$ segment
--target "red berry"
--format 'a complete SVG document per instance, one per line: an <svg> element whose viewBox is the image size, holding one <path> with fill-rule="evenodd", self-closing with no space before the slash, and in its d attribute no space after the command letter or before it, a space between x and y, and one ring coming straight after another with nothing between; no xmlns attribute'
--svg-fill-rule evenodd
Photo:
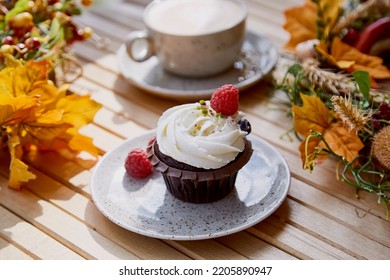
<svg viewBox="0 0 390 280"><path fill-rule="evenodd" d="M126 159L125 164L125 168L127 173L131 176L139 179L147 177L148 175L152 173L152 166L150 161L147 157L146 152L140 149L135 149L131 151L130 151Z"/></svg>
<svg viewBox="0 0 390 280"><path fill-rule="evenodd" d="M25 43L25 45L28 49L35 50L39 49L39 48L41 44L38 38L36 37L29 37L31 38L27 38L24 43Z"/></svg>
<svg viewBox="0 0 390 280"><path fill-rule="evenodd" d="M228 116L234 115L238 110L239 102L239 90L234 86L229 84L221 87L216 90L213 94L210 101L211 108L212 108L218 113Z"/></svg>
<svg viewBox="0 0 390 280"><path fill-rule="evenodd" d="M359 31L353 28L350 28L346 34L343 38L343 41L348 44L352 46L354 46L359 39L360 33L359 35Z"/></svg>
<svg viewBox="0 0 390 280"><path fill-rule="evenodd" d="M11 36L7 36L3 37L1 44L2 43L4 45L13 45L14 43L14 38Z"/></svg>

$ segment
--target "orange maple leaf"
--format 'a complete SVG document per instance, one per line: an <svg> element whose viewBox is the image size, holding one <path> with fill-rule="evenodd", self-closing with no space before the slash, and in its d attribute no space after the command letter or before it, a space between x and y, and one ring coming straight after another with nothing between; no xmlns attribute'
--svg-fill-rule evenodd
<svg viewBox="0 0 390 280"><path fill-rule="evenodd" d="M332 150L334 152L348 162L352 162L359 154L359 152L364 146L357 134L355 130L351 130L342 122L336 122L329 125L323 136L326 142ZM319 145L320 148L325 148L325 143L321 142Z"/></svg>
<svg viewBox="0 0 390 280"><path fill-rule="evenodd" d="M350 162L358 156L359 152L364 146L360 139L357 135L355 130L350 130L341 122L337 119L333 112L329 110L321 100L321 99L314 95L310 96L309 95L301 94L303 106L298 106L294 105L292 109L293 110L294 124L296 131L307 138L300 144L299 148L304 169L308 169L312 170L315 164L326 159L329 153L329 148L337 155L348 162ZM325 142L318 137L314 136L313 132L322 135Z"/></svg>
<svg viewBox="0 0 390 280"><path fill-rule="evenodd" d="M316 50L331 64L341 69L347 69L350 73L359 70L368 72L372 78L377 79L386 79L390 78L390 71L383 64L383 59L379 57L373 56L368 55L361 52L355 48L347 44L342 42L340 38L335 37L332 42L330 50L330 53L327 52L326 47L322 44L315 46Z"/></svg>

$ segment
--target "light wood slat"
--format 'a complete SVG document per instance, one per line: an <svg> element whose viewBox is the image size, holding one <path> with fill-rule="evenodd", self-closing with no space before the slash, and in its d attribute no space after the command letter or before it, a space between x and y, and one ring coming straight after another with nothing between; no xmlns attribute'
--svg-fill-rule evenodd
<svg viewBox="0 0 390 280"><path fill-rule="evenodd" d="M187 259L187 257L166 245L160 240L146 237L128 231L116 225L110 221L100 213L91 200L65 187L35 169L34 173L40 178L27 185L27 188L36 195L50 202L64 211L81 220L90 228L119 245L120 247L132 252L135 255L143 259ZM159 248L157 252L156 248Z"/></svg>
<svg viewBox="0 0 390 280"><path fill-rule="evenodd" d="M120 49L121 44L118 44L118 46L112 46L108 49L102 49L96 48L95 44L89 43L84 44L78 44L73 47L73 51L76 53L77 57L79 57L90 62L93 62L93 64L98 65L102 68L109 70L119 75L120 75L120 71L119 71L116 52Z"/></svg>
<svg viewBox="0 0 390 280"><path fill-rule="evenodd" d="M92 174L92 170L97 162L97 160L84 160L82 159L70 160L53 151L47 151L44 153L33 153L27 154L25 158L27 163L37 169L51 177L61 184L71 188L76 192L90 198L89 182L90 182Z"/></svg>
<svg viewBox="0 0 390 280"><path fill-rule="evenodd" d="M120 115L118 115L111 111L103 107L102 109L97 112L94 119L94 123L106 129L111 133L116 135L122 138L133 138L145 133L146 129L134 122L127 119Z"/></svg>
<svg viewBox="0 0 390 280"><path fill-rule="evenodd" d="M116 23L116 24L128 27L128 28L141 29L145 26L141 19L142 19L142 14L145 7L132 5L127 3L122 3L119 5L115 3L108 3L103 6L94 8L92 12L98 15L101 17Z"/></svg>
<svg viewBox="0 0 390 280"><path fill-rule="evenodd" d="M34 259L32 257L16 247L12 244L8 242L0 237L0 261L3 260L30 260Z"/></svg>
<svg viewBox="0 0 390 280"><path fill-rule="evenodd" d="M83 76L90 81L104 88L115 91L115 93L130 100L136 105L144 108L151 111L151 113L158 111L161 115L161 111L170 108L173 104L177 104L177 102L156 97L146 93L133 86L131 86L127 80L123 77L89 63L82 59L78 59L83 66Z"/></svg>
<svg viewBox="0 0 390 280"><path fill-rule="evenodd" d="M336 221L341 223L362 234L390 248L390 242L389 238L390 234L390 229L389 222L379 218L369 213L359 217L355 211L360 211L354 206L346 203L330 195L320 191L304 183L293 178L293 183L294 187L291 188L290 193L291 196L300 203L314 210L319 211L323 214ZM372 227L366 228L368 223Z"/></svg>
<svg viewBox="0 0 390 280"><path fill-rule="evenodd" d="M24 251L17 247L13 244L4 239L0 237L0 261L3 260L33 260L35 259L31 256L25 253Z"/></svg>
<svg viewBox="0 0 390 280"><path fill-rule="evenodd" d="M75 252L88 259L136 259L137 257L98 233L81 222L81 221L66 213L46 201L42 200L38 197L26 190L17 192L6 187L0 189L0 203L5 207L13 210L18 215L33 225L64 244ZM5 186L7 180L0 176L0 185Z"/></svg>
<svg viewBox="0 0 390 280"><path fill-rule="evenodd" d="M292 260L296 258L287 252L285 252L273 246L273 244L268 244L260 239L256 238L257 237L251 235L246 232L240 232L233 235L218 238L218 241L224 245L251 259L285 260Z"/></svg>
<svg viewBox="0 0 390 280"><path fill-rule="evenodd" d="M91 137L93 140L94 145L99 149L104 151L105 152L114 148L120 144L123 140L124 139L119 137L115 135L114 135L103 129L93 124L88 124L80 129L80 133L87 136Z"/></svg>
<svg viewBox="0 0 390 280"><path fill-rule="evenodd" d="M114 38L119 42L123 42L126 35L134 29L126 26L120 25L116 23L101 17L96 14L89 12L87 12L78 17L74 17L74 22L82 26L87 26L92 28L94 33L99 36L102 37Z"/></svg>
<svg viewBox="0 0 390 280"><path fill-rule="evenodd" d="M12 213L0 205L0 237L4 238L10 242L17 244L32 256L42 259L83 259L82 257L54 239ZM0 181L2 186L4 186L5 181L1 176Z"/></svg>
<svg viewBox="0 0 390 280"><path fill-rule="evenodd" d="M357 258L370 259L388 259L390 256L390 248L384 246L377 242L372 240L357 232L331 219L288 198L283 206L288 208L284 210L285 214L281 218L296 227L309 233L309 234L318 236L318 238L322 238L325 242L334 246ZM280 210L276 211L279 213Z"/></svg>
<svg viewBox="0 0 390 280"><path fill-rule="evenodd" d="M91 93L93 99L104 105L108 109L112 111L116 114L124 117L143 127L147 127L149 128L154 127L157 122L158 118L160 117L160 113L154 112L142 105L140 106L131 101L125 97L116 94L112 91L104 88L100 88L94 87L94 84L90 81L83 78L79 78L71 87L74 91L79 93L86 89L87 91ZM128 94L129 96L135 92L135 89L129 87Z"/></svg>
<svg viewBox="0 0 390 280"><path fill-rule="evenodd" d="M177 241L167 240L166 243L189 256L194 259L209 260L244 260L248 258L224 246L212 239L207 240L195 241Z"/></svg>
<svg viewBox="0 0 390 280"><path fill-rule="evenodd" d="M319 259L323 260L342 259L354 259L354 257L335 247L319 239L315 235L311 235L277 218L276 215L272 215L271 217L249 229L247 231L273 245L278 248L280 248L301 259Z"/></svg>
<svg viewBox="0 0 390 280"><path fill-rule="evenodd" d="M249 7L264 7L277 11L283 11L288 8L294 6L301 5L306 1L304 0L280 0L266 1L246 0Z"/></svg>
<svg viewBox="0 0 390 280"><path fill-rule="evenodd" d="M248 18L247 21L247 29L259 35L262 35L267 37L274 45L280 49L283 45L288 39L289 38L287 32L285 32L277 27L267 26L267 22L259 20L258 18Z"/></svg>

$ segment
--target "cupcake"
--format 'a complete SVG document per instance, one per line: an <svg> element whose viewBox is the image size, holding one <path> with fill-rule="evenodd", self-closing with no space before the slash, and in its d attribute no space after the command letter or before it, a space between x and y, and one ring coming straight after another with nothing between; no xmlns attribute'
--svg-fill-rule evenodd
<svg viewBox="0 0 390 280"><path fill-rule="evenodd" d="M243 113L238 110L238 89L231 85L225 85L214 92L210 101L203 101L175 106L165 111L158 121L155 141L151 143L149 155L153 167L161 173L163 177L168 190L173 196L183 201L195 203L206 203L219 200L228 195L234 188L238 171L248 162L253 152L251 142L245 138L250 132L250 123L243 118Z"/></svg>

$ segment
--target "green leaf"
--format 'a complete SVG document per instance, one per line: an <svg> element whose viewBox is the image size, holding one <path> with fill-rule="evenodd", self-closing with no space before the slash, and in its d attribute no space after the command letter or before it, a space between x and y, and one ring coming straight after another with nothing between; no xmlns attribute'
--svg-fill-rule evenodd
<svg viewBox="0 0 390 280"><path fill-rule="evenodd" d="M368 72L364 71L356 71L352 73L359 88L365 99L368 101L370 100L370 93L371 85L370 78Z"/></svg>
<svg viewBox="0 0 390 280"><path fill-rule="evenodd" d="M19 0L21 1L17 1L17 2L13 8L8 12L7 13L5 17L5 21L7 22L13 17L18 14L27 10L30 8L29 4L29 0Z"/></svg>
<svg viewBox="0 0 390 280"><path fill-rule="evenodd" d="M288 73L292 74L295 77L297 77L299 73L301 73L303 71L303 67L299 64L295 64L293 65L288 69Z"/></svg>

